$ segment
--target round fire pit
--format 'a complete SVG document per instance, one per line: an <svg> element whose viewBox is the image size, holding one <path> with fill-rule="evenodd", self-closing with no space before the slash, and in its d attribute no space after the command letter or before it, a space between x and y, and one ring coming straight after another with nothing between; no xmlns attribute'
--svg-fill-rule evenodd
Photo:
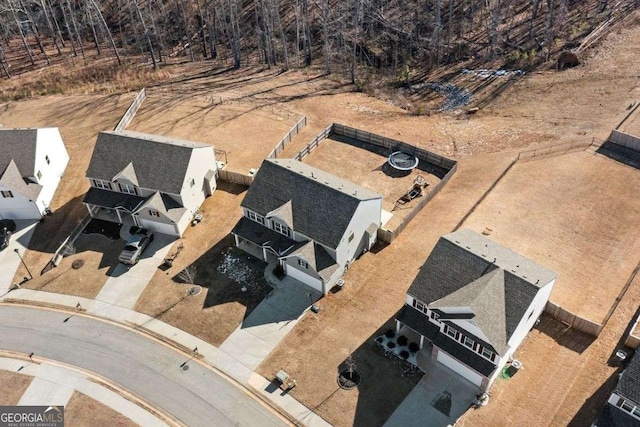
<svg viewBox="0 0 640 427"><path fill-rule="evenodd" d="M346 370L341 371L338 377L338 385L343 389L348 390L352 389L356 387L361 383L362 377L360 373L356 370L351 371L344 369Z"/></svg>

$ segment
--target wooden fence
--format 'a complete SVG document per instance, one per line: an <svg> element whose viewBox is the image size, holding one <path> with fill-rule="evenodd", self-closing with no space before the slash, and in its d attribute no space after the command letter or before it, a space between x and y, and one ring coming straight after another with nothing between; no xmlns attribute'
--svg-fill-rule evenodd
<svg viewBox="0 0 640 427"><path fill-rule="evenodd" d="M294 136L298 134L307 124L307 119L304 115L290 130L279 142L272 151L266 158L273 159L277 158L278 156L290 142Z"/></svg>
<svg viewBox="0 0 640 427"><path fill-rule="evenodd" d="M638 151L640 151L640 138L617 130L613 130L609 136L608 141L624 147Z"/></svg>
<svg viewBox="0 0 640 427"><path fill-rule="evenodd" d="M600 334L604 326L580 317L574 314L550 301L548 301L544 311L554 318L566 324L572 328L590 335L596 337Z"/></svg>
<svg viewBox="0 0 640 427"><path fill-rule="evenodd" d="M147 97L145 88L143 88L138 94L127 110L122 117L114 129L114 131L124 131L133 119L138 110L146 98Z"/></svg>
<svg viewBox="0 0 640 427"><path fill-rule="evenodd" d="M254 177L253 175L247 175L222 169L218 169L217 173L220 180L242 185L249 187L253 181Z"/></svg>
<svg viewBox="0 0 640 427"><path fill-rule="evenodd" d="M597 142L592 138L590 139L585 139L562 143L534 149L526 150L519 153L517 160L520 161L524 161L551 156L561 155L573 151L578 151L585 150Z"/></svg>
<svg viewBox="0 0 640 427"><path fill-rule="evenodd" d="M294 159L300 161L305 157L323 141L329 137L333 130L335 124L332 124L325 129L318 135L308 144L294 156Z"/></svg>

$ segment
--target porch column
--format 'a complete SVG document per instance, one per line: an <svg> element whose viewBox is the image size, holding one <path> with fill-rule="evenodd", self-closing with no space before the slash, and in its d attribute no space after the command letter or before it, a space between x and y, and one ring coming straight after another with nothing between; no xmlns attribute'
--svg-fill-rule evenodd
<svg viewBox="0 0 640 427"><path fill-rule="evenodd" d="M401 322L397 320L396 321L396 334L398 334L400 330L401 326Z"/></svg>
<svg viewBox="0 0 640 427"><path fill-rule="evenodd" d="M119 220L119 223L122 223L123 222L121 216L120 211L117 209L115 209Z"/></svg>
<svg viewBox="0 0 640 427"><path fill-rule="evenodd" d="M238 235L234 234L234 238L236 247L239 247L239 240Z"/></svg>
<svg viewBox="0 0 640 427"><path fill-rule="evenodd" d="M88 205L85 205L88 210L90 216L93 217L92 206L91 206L87 204Z"/></svg>
<svg viewBox="0 0 640 427"><path fill-rule="evenodd" d="M420 335L420 342L419 346L421 350L422 349L424 345L424 336Z"/></svg>

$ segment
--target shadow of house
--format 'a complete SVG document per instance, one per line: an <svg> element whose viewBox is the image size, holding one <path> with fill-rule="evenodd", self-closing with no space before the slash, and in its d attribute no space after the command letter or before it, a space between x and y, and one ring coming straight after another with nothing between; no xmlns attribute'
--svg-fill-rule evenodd
<svg viewBox="0 0 640 427"><path fill-rule="evenodd" d="M206 294L202 308L204 309L233 302L236 302L246 307L245 319L265 297L271 289L264 278L264 270L267 264L249 255L234 248L234 237L230 234L221 240L191 264L184 269L190 271L194 282L206 289ZM180 283L188 282L187 277L179 272L172 277L173 281Z"/></svg>
<svg viewBox="0 0 640 427"><path fill-rule="evenodd" d="M227 182L220 179L217 182L217 191L222 191L231 194L235 195L239 195L245 192L249 188L243 185Z"/></svg>
<svg viewBox="0 0 640 427"><path fill-rule="evenodd" d="M640 151L634 150L614 143L606 140L596 151L597 153L636 169L640 169Z"/></svg>
<svg viewBox="0 0 640 427"><path fill-rule="evenodd" d="M595 340L597 338L571 328L563 323L552 318L545 313L542 314L540 323L534 328L553 339L560 345L581 355Z"/></svg>
<svg viewBox="0 0 640 427"><path fill-rule="evenodd" d="M580 408L568 424L568 427L575 427L590 426L594 421L600 412L600 411L605 410L604 406L607 405L607 401L617 382L619 371L615 371L607 379L590 397L586 399Z"/></svg>

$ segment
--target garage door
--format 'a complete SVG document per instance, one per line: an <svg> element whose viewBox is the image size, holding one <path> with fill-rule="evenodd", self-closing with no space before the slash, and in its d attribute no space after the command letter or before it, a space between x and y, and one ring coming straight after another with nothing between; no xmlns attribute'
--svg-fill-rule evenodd
<svg viewBox="0 0 640 427"><path fill-rule="evenodd" d="M322 281L318 279L308 275L301 271L295 268L291 267L287 265L286 270L286 274L291 277L302 282L311 287L323 293L324 293Z"/></svg>
<svg viewBox="0 0 640 427"><path fill-rule="evenodd" d="M177 231L175 224L166 224L153 221L143 220L145 219L139 219L140 227L148 229L154 232L166 234L175 236L179 234Z"/></svg>
<svg viewBox="0 0 640 427"><path fill-rule="evenodd" d="M445 352L438 348L437 361L441 363L472 383L480 387L482 383L483 377Z"/></svg>

